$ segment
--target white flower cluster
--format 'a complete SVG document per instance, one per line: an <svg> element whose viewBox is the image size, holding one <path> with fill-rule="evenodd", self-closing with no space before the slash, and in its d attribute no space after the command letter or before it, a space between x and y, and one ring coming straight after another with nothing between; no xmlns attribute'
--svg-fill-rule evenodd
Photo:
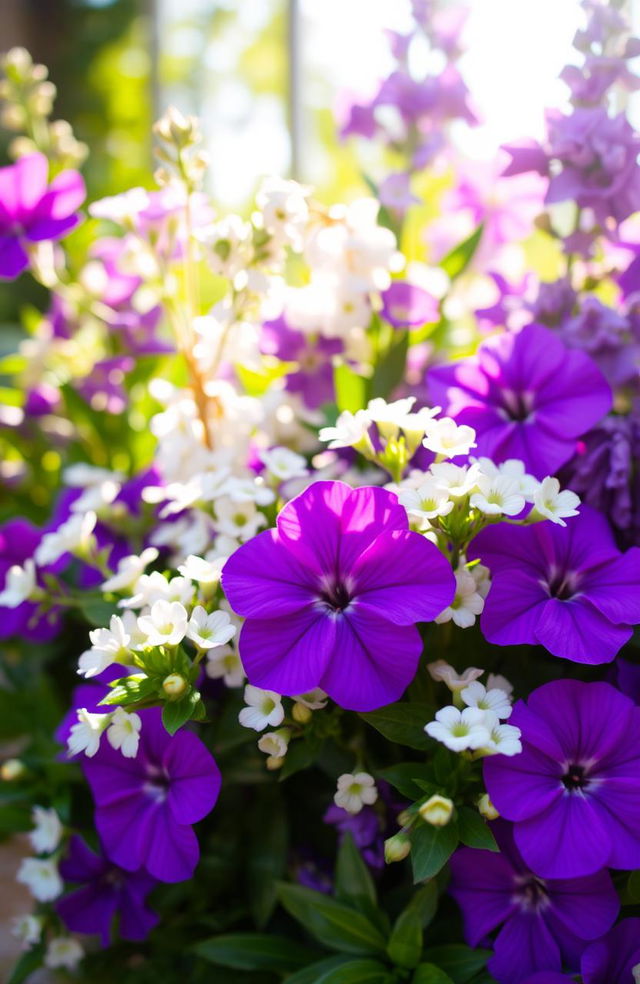
<svg viewBox="0 0 640 984"><path fill-rule="evenodd" d="M293 730L289 727L279 727L285 721L285 709L282 703L282 696L275 692L247 684L244 690L245 707L239 712L238 720L243 727L263 733L258 741L258 749L267 755L267 769L277 769L283 765ZM312 711L324 708L327 702L327 696L321 689L318 688L292 698L294 702L291 713L294 722L305 725L311 717ZM265 731L269 727L278 729L274 731Z"/></svg>
<svg viewBox="0 0 640 984"><path fill-rule="evenodd" d="M454 598L449 606L435 618L435 622L440 624L452 621L461 628L468 628L475 624L477 616L482 613L485 600L491 585L488 568L478 563L468 566L462 557L455 572L456 590Z"/></svg>
<svg viewBox="0 0 640 984"><path fill-rule="evenodd" d="M491 685L495 683L490 677L487 687L472 677L483 672L472 669L466 681L456 680L455 671L451 670L449 684L457 695L462 706L449 705L438 711L434 720L425 726L426 733L453 751L472 751L480 755L502 754L513 757L521 752L521 732L517 727L504 723L512 713L510 684L502 679L498 681L502 686ZM437 666L438 679L445 679L443 667ZM458 685L465 681L465 686Z"/></svg>

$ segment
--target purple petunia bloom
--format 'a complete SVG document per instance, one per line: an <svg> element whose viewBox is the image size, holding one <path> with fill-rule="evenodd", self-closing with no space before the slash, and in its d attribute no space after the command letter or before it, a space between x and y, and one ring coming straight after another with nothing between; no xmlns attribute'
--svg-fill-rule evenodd
<svg viewBox="0 0 640 984"><path fill-rule="evenodd" d="M343 342L339 339L331 339L316 335L309 335L289 327L284 316L263 323L260 341L261 351L267 355L273 355L284 362L297 362L297 368L285 376L285 387L289 392L298 393L308 407L315 408L334 400L334 382L333 357L343 351Z"/></svg>
<svg viewBox="0 0 640 984"><path fill-rule="evenodd" d="M575 970L588 941L597 939L611 928L619 912L620 902L609 875L605 870L580 878L543 880L531 871L522 858L514 842L512 827L504 821L497 821L491 825L502 853L466 848L458 849L451 859L452 878L449 890L462 909L467 942L472 946L480 945L490 933L501 926L488 967L500 984L518 984L534 972L542 970L562 970L563 963Z"/></svg>
<svg viewBox="0 0 640 984"><path fill-rule="evenodd" d="M60 626L60 608L51 609L46 615L37 617L38 604L30 601L26 601L15 607L0 606L0 639L21 636L31 642L47 642L56 635ZM15 518L0 527L0 591L4 588L9 569L13 566L22 566L26 560L32 558L44 531L33 526L27 519ZM58 570L61 564L57 563L40 569L38 577L43 573Z"/></svg>
<svg viewBox="0 0 640 984"><path fill-rule="evenodd" d="M523 460L529 473L541 478L553 473L573 455L577 438L600 420L612 407L611 391L601 371L584 352L568 349L554 333L541 325L530 324L517 333L508 332L489 338L481 344L475 356L450 365L430 369L428 379L432 402L439 405L460 424L471 425L477 432L477 455L491 457L497 464L513 457Z"/></svg>
<svg viewBox="0 0 640 984"><path fill-rule="evenodd" d="M579 515L569 520L566 527L544 522L522 527L493 526L484 530L473 540L468 555L470 559L481 559L491 570L492 583L481 618L481 628L488 641L500 645L540 644L558 657L591 664L610 662L632 635L632 625L640 623L640 549L635 547L622 554L616 547L609 525L602 515L582 505Z"/></svg>
<svg viewBox="0 0 640 984"><path fill-rule="evenodd" d="M175 882L190 878L198 861L199 844L191 825L204 817L213 809L220 789L220 774L212 756L197 736L182 729L172 737L164 729L159 708L140 711L142 722L140 746L136 758L126 758L103 740L95 757L83 759L82 766L96 802L95 824L109 860L130 872L143 868L160 881Z"/></svg>
<svg viewBox="0 0 640 984"><path fill-rule="evenodd" d="M48 160L43 154L35 153L20 158L15 164L0 169L0 278L13 279L29 266L27 250L28 244L45 240L57 240L73 229L79 222L77 211L84 199L86 192L84 182L80 174L73 170L61 172L48 186Z"/></svg>
<svg viewBox="0 0 640 984"><path fill-rule="evenodd" d="M584 984L632 984L634 968L640 966L640 918L628 918L619 923L601 940L590 945L584 953L581 963L582 977Z"/></svg>
<svg viewBox="0 0 640 984"><path fill-rule="evenodd" d="M500 815L514 822L514 840L527 865L542 878L573 878L595 873L604 867L630 869L640 867L640 747L635 738L640 727L640 708L609 684L561 680L542 685L529 696L527 703L518 701L508 722L521 729L523 750L517 757L494 756L484 761L484 775L487 791Z"/></svg>
<svg viewBox="0 0 640 984"><path fill-rule="evenodd" d="M394 281L381 295L383 304L380 315L395 328L413 327L436 321L439 317L438 304L435 298L422 288L404 281Z"/></svg>
<svg viewBox="0 0 640 984"><path fill-rule="evenodd" d="M435 546L419 534L409 531L407 516L396 495L380 488L364 487L355 489L336 481L315 483L285 506L277 520L277 529L267 530L240 547L223 566L222 583L232 608L246 619L239 642L244 667L252 684L293 696L319 686L344 708L368 711L398 699L416 672L422 645L415 622L433 620L454 597L455 585L451 567Z"/></svg>
<svg viewBox="0 0 640 984"><path fill-rule="evenodd" d="M639 378L640 346L633 336L632 325L627 317L604 304L594 296L587 296L581 301L579 311L575 316L568 318L560 328L560 335L569 347L578 348L588 353L601 370L612 387L617 387L637 382Z"/></svg>
<svg viewBox="0 0 640 984"><path fill-rule="evenodd" d="M56 903L56 911L69 930L75 932L100 935L103 947L110 946L114 917L119 916L119 934L124 940L143 941L159 920L158 915L147 908L145 899L158 882L144 871L127 871L110 862L90 849L80 837L75 836L70 839L67 855L60 865L60 873L65 880L82 886L70 892Z"/></svg>

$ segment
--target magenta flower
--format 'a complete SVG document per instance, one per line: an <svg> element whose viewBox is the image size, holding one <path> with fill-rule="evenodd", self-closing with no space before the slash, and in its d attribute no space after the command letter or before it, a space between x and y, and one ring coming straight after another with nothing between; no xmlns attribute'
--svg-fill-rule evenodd
<svg viewBox="0 0 640 984"><path fill-rule="evenodd" d="M82 766L96 803L95 823L108 859L129 872L143 868L160 881L175 882L191 877L199 857L199 844L191 825L206 816L213 808L218 796L221 780L215 761L196 734L182 730L171 737L162 726L160 709L153 708L139 712L142 719L141 741L137 756L133 759L126 758L103 740L96 755L83 761Z"/></svg>
<svg viewBox="0 0 640 984"><path fill-rule="evenodd" d="M482 531L471 544L468 558L480 558L491 570L492 583L481 618L481 628L487 640L498 645L541 644L556 656L584 663L597 664L611 661L632 635L632 625L640 623L640 548L632 548L623 554L617 549L608 523L599 513L583 505L578 516L570 519L566 527L544 522L522 527L493 526Z"/></svg>
<svg viewBox="0 0 640 984"><path fill-rule="evenodd" d="M553 473L573 455L576 445L576 439L594 425L610 410L612 402L611 390L600 370L585 353L567 348L555 334L541 325L530 324L517 333L506 332L488 339L481 344L475 356L450 365L432 368L427 377L432 400L459 423L472 426L477 431L477 455L491 457L497 464L512 457L523 460L529 473L541 478Z"/></svg>
<svg viewBox="0 0 640 984"><path fill-rule="evenodd" d="M29 266L29 260L26 248L28 244L45 240L57 240L73 229L79 222L77 211L86 196L85 186L81 175L75 171L63 171L48 186L48 162L44 154L34 153L20 158L15 164L0 169L0 278L13 279Z"/></svg>
<svg viewBox="0 0 640 984"><path fill-rule="evenodd" d="M627 869L640 868L640 746L635 738L640 727L640 711L630 699L605 682L591 683L561 679L541 686L530 695L527 702L517 701L509 722L521 729L523 751L515 757L494 756L484 761L484 775L487 791L500 815L514 822L515 842L526 864L541 878L565 879L591 875L605 867Z"/></svg>
<svg viewBox="0 0 640 984"><path fill-rule="evenodd" d="M436 321L439 317L438 304L433 296L421 288L404 281L393 281L389 287L381 295L383 305L380 313L383 318L396 328L413 327Z"/></svg>
<svg viewBox="0 0 640 984"><path fill-rule="evenodd" d="M234 610L247 619L240 634L240 648L243 664L252 684L292 696L320 686L342 707L365 712L398 699L415 674L423 645L415 622L433 620L450 602L456 590L451 568L438 549L421 535L408 530L407 514L393 493L377 488L356 488L336 481L315 483L286 505L277 519L277 529L265 531L242 546L226 562L222 577L223 587Z"/></svg>
<svg viewBox="0 0 640 984"><path fill-rule="evenodd" d="M260 348L263 353L275 356L282 361L297 363L296 368L284 377L285 388L290 392L299 394L307 407L316 408L323 404L331 402L335 399L333 358L343 350L343 342L339 339L330 339L319 335L307 334L291 328L283 315L277 318L263 323L260 341Z"/></svg>
<svg viewBox="0 0 640 984"><path fill-rule="evenodd" d="M628 918L619 923L601 940L590 945L584 953L581 963L582 977L584 984L632 984L634 968L640 965L640 918Z"/></svg>
<svg viewBox="0 0 640 984"><path fill-rule="evenodd" d="M611 928L619 912L620 902L609 875L605 870L580 878L544 880L532 872L524 862L514 842L511 826L502 820L491 824L502 853L464 848L457 850L451 860L452 879L449 890L462 909L466 940L472 946L480 945L490 933L500 927L488 968L500 984L518 984L536 971L545 970L561 971L563 963L577 971L581 953L589 941L597 939Z"/></svg>
<svg viewBox="0 0 640 984"><path fill-rule="evenodd" d="M56 911L69 930L75 932L100 935L103 947L108 947L111 941L114 917L119 915L119 934L123 939L137 941L145 939L151 930L159 922L159 916L146 907L146 898L158 882L144 871L127 871L113 864L90 849L80 837L74 836L70 841L67 855L60 865L60 873L66 881L81 885L56 902Z"/></svg>

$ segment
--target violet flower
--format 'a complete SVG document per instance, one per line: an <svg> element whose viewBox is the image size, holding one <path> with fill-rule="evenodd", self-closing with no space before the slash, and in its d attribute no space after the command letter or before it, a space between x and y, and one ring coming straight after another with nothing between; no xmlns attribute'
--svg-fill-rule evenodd
<svg viewBox="0 0 640 984"><path fill-rule="evenodd" d="M242 628L239 643L243 665L252 684L292 696L320 686L343 708L369 711L399 698L415 674L423 645L415 622L432 620L449 604L456 590L451 567L435 546L420 535L409 530L407 516L396 495L380 488L366 487L352 489L345 483L320 481L313 484L285 506L278 517L276 529L266 531L241 546L225 564L221 581L233 610L247 619Z"/></svg>
<svg viewBox="0 0 640 984"><path fill-rule="evenodd" d="M285 388L290 392L299 394L306 405L313 409L334 400L334 386L333 357L343 351L343 342L339 339L307 334L289 327L284 316L263 323L259 346L264 354L276 356L280 361L297 363L297 368L285 376Z"/></svg>
<svg viewBox="0 0 640 984"><path fill-rule="evenodd" d="M191 825L206 816L215 806L221 783L220 774L212 756L197 736L189 731L180 730L172 738L163 727L159 708L141 710L142 726L139 750L136 758L126 758L103 740L96 755L81 762L96 803L95 823L108 859L128 871L144 869L160 881L173 882L185 880L192 875L199 858L199 844Z"/></svg>
<svg viewBox="0 0 640 984"><path fill-rule="evenodd" d="M82 176L76 171L63 171L48 185L49 164L46 157L38 152L20 158L15 164L0 169L0 279L14 279L29 266L28 244L46 240L58 240L72 230L80 220L77 210L83 202L86 192Z"/></svg>
<svg viewBox="0 0 640 984"><path fill-rule="evenodd" d="M382 302L381 317L395 328L401 328L414 327L437 321L439 317L438 302L434 297L422 288L404 281L396 280L381 294Z"/></svg>
<svg viewBox="0 0 640 984"><path fill-rule="evenodd" d="M477 453L499 463L511 458L523 459L527 471L541 479L554 472L573 455L577 438L600 420L611 408L612 398L611 391L601 371L584 352L568 349L554 333L540 325L530 324L517 333L508 332L489 338L481 344L476 355L451 365L436 367L428 372L428 381L432 402L439 405L460 424L471 425L476 431Z"/></svg>
<svg viewBox="0 0 640 984"><path fill-rule="evenodd" d="M0 606L0 639L20 636L31 642L46 642L56 636L60 626L60 618L59 609L52 609L45 615L37 616L38 605L30 601L25 601L15 607ZM14 566L23 566L24 562L32 558L45 530L34 527L28 520L15 517L0 527L0 591L5 587L9 569ZM59 570L61 564L57 563L40 569L37 575L38 581L42 573Z"/></svg>
<svg viewBox="0 0 640 984"><path fill-rule="evenodd" d="M640 727L640 708L608 683L589 683L573 680L557 680L537 688L526 701L516 702L509 723L521 729L522 752L515 757L494 756L484 760L484 777L489 796L502 817L514 822L514 840L526 864L541 878L574 878L594 874L604 867L627 869L640 868L640 747L634 738Z"/></svg>
<svg viewBox="0 0 640 984"><path fill-rule="evenodd" d="M60 873L65 880L82 886L75 889L56 902L56 911L69 930L73 932L100 935L103 947L110 946L114 917L119 916L118 930L120 937L127 940L138 941L144 940L159 920L158 915L147 908L146 898L158 882L144 871L128 871L113 864L90 849L80 837L75 836L70 839L67 855L60 864Z"/></svg>
<svg viewBox="0 0 640 984"><path fill-rule="evenodd" d="M640 918L628 918L616 925L603 939L590 945L584 953L581 963L582 977L584 984L632 984L634 968L640 965Z"/></svg>
<svg viewBox="0 0 640 984"><path fill-rule="evenodd" d="M545 880L534 874L523 860L514 842L511 825L503 821L496 821L490 825L500 847L500 853L466 848L457 849L450 862L452 875L449 891L462 909L466 940L472 947L482 944L488 935L500 927L488 968L500 984L518 984L536 971L545 970L561 971L563 964L577 971L580 956L589 941L599 938L612 926L619 912L620 902L609 875L605 870L580 878Z"/></svg>

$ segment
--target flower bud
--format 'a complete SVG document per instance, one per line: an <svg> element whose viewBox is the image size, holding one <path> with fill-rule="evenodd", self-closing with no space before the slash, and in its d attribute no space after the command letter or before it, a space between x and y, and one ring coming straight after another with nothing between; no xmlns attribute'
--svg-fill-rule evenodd
<svg viewBox="0 0 640 984"><path fill-rule="evenodd" d="M274 771L281 768L285 761L285 757L281 756L269 756L266 760L266 766L268 770Z"/></svg>
<svg viewBox="0 0 640 984"><path fill-rule="evenodd" d="M162 689L170 700L177 700L181 698L187 690L189 685L183 676L177 673L172 673L163 680Z"/></svg>
<svg viewBox="0 0 640 984"><path fill-rule="evenodd" d="M398 815L397 820L398 824L403 827L410 826L415 816L408 810L404 810Z"/></svg>
<svg viewBox="0 0 640 984"><path fill-rule="evenodd" d="M312 711L302 703L297 702L293 705L292 712L292 716L295 721L301 724L305 724L308 723L312 716Z"/></svg>
<svg viewBox="0 0 640 984"><path fill-rule="evenodd" d="M15 781L25 775L26 769L23 763L19 759L11 758L5 761L0 768L0 778L4 781Z"/></svg>
<svg viewBox="0 0 640 984"><path fill-rule="evenodd" d="M498 818L499 814L489 797L489 795L485 793L477 802L477 807L480 814L487 820L494 820Z"/></svg>
<svg viewBox="0 0 640 984"><path fill-rule="evenodd" d="M409 836L405 833L401 832L384 841L384 854L386 863L391 863L400 861L407 857L411 850L411 842Z"/></svg>
<svg viewBox="0 0 640 984"><path fill-rule="evenodd" d="M449 799L438 794L434 794L424 803L419 808L420 815L425 822L433 826L440 827L447 825L452 817L454 806L453 802Z"/></svg>

